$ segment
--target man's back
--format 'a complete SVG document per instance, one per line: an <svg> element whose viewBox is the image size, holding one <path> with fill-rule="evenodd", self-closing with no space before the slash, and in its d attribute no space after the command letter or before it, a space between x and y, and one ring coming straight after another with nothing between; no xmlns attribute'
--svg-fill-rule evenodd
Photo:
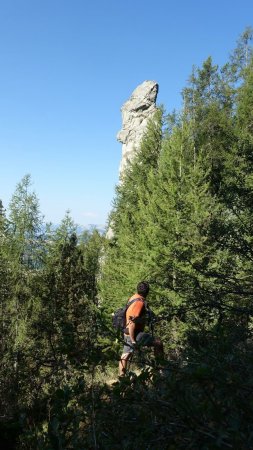
<svg viewBox="0 0 253 450"><path fill-rule="evenodd" d="M138 332L143 331L145 326L145 298L137 293L136 293L129 299L129 303L130 302L135 299L136 299L128 308L126 312L126 326L128 325L131 320L135 321L136 325L135 331Z"/></svg>

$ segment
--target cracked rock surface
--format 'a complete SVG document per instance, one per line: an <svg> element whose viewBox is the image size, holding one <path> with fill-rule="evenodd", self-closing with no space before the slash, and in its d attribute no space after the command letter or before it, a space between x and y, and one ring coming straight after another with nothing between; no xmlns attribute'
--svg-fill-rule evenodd
<svg viewBox="0 0 253 450"><path fill-rule="evenodd" d="M157 110L156 104L156 100L158 92L158 83L154 81L145 81L138 86L133 92L130 98L124 104L121 109L122 115L122 128L117 135L117 140L122 143L122 158L119 171L121 178L129 160L131 161L140 146L143 137L145 133L148 121L154 115Z"/></svg>

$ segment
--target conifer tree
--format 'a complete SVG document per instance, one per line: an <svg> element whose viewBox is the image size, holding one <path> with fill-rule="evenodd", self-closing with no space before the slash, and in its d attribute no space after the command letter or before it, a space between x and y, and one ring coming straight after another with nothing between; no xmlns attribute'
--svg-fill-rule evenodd
<svg viewBox="0 0 253 450"><path fill-rule="evenodd" d="M117 189L111 220L114 235L111 241L108 242L104 252L100 285L102 299L108 304L110 311L117 305L124 303L128 297L135 288L138 281L148 276L145 259L146 255L145 249L146 245L143 233L150 196L152 195L148 182L150 172L156 171L161 144L162 136L161 128L162 126L162 114L160 110L154 119L149 125L148 129L138 153L124 175L122 182Z"/></svg>
<svg viewBox="0 0 253 450"><path fill-rule="evenodd" d="M228 77L233 83L237 83L244 78L244 72L251 63L253 52L251 42L253 38L253 31L252 27L247 27L240 36L238 40L237 39L237 44L234 50L231 55L228 63L225 67L225 71Z"/></svg>
<svg viewBox="0 0 253 450"><path fill-rule="evenodd" d="M45 274L45 283L46 289L43 295L43 304L46 301L49 324L51 324L48 332L55 343L55 348L59 355L64 354L69 354L77 352L87 352L90 347L89 343L91 330L85 324L92 323L93 317L92 304L89 306L87 294L85 289L86 281L85 272L83 264L83 258L81 249L77 245L77 238L74 233L69 237L67 237L64 243L60 244L58 252L49 259Z"/></svg>
<svg viewBox="0 0 253 450"><path fill-rule="evenodd" d="M97 229L89 231L85 230L79 238L79 245L82 252L83 258L84 277L85 283L85 293L88 298L97 305L99 300L98 297L98 281L100 274L100 268L102 256L102 248L104 244L104 237L100 235Z"/></svg>
<svg viewBox="0 0 253 450"><path fill-rule="evenodd" d="M184 114L187 121L190 121L192 129L192 138L194 145L195 158L200 151L206 155L202 162L205 164L205 170L208 170L213 194L219 193L223 176L224 165L226 158L226 154L233 142L233 124L232 120L233 112L233 91L228 81L220 73L217 66L213 66L210 56L203 64L203 67L194 71L190 79L190 85L183 90L184 106Z"/></svg>
<svg viewBox="0 0 253 450"><path fill-rule="evenodd" d="M61 359L61 355L69 356L76 353L85 355L85 351L91 351L89 343L91 338L92 329L86 324L91 324L93 320L94 308L92 310L92 301L88 299L90 293L87 288L87 276L84 263L84 253L81 247L78 243L78 239L75 232L77 228L70 216L69 212L67 212L59 227L52 233L47 245L47 255L45 261L45 266L41 275L40 310L37 320L42 332L44 351L49 352L56 360Z"/></svg>
<svg viewBox="0 0 253 450"><path fill-rule="evenodd" d="M9 219L12 225L12 256L15 260L28 268L36 268L40 263L40 246L42 231L42 217L39 208L39 202L35 192L31 192L31 179L30 175L25 175L21 181L17 186L15 191L11 199L9 207Z"/></svg>
<svg viewBox="0 0 253 450"><path fill-rule="evenodd" d="M10 337L10 332L11 330L10 323L9 304L11 300L13 288L12 283L11 270L10 261L8 260L7 253L6 245L7 237L7 221L4 210L3 205L1 200L0 203L0 335L1 359L1 363L0 365L3 370L6 369L7 362L10 355L9 353L12 343Z"/></svg>
<svg viewBox="0 0 253 450"><path fill-rule="evenodd" d="M31 191L31 179L30 175L26 175L17 186L9 204L9 215L8 232L6 235L6 245L7 257L11 268L12 280L12 297L8 305L11 321L13 344L18 353L24 342L26 335L28 321L33 309L35 300L32 293L32 286L35 280L37 271L40 267L43 261L44 246L43 245L44 238L42 230L42 218L39 209L39 203L36 194Z"/></svg>
<svg viewBox="0 0 253 450"><path fill-rule="evenodd" d="M223 234L223 245L230 254L231 259L234 263L234 267L226 284L227 289L230 293L230 298L232 303L235 308L245 307L250 314L250 303L252 276L252 251L251 247L252 235L251 223L252 221L252 201L253 197L252 192L252 175L253 171L252 160L253 139L252 116L253 98L252 94L253 90L252 63L252 58L250 63L248 60L248 67L244 69L243 80L237 91L236 113L234 118L235 132L235 137L233 145L230 149L230 154L226 161L226 171L224 175L224 180L223 199L227 212L226 216L220 226Z"/></svg>

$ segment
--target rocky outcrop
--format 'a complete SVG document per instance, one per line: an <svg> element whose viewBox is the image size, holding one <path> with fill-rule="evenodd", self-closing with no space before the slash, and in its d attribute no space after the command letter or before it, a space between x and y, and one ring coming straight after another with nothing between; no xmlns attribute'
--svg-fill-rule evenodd
<svg viewBox="0 0 253 450"><path fill-rule="evenodd" d="M122 128L117 135L117 140L122 143L122 158L119 171L120 173L120 179L122 180L128 162L132 160L139 148L147 127L148 122L157 111L156 102L158 91L158 84L154 81L145 81L134 90L129 100L125 102L121 109L122 115ZM106 235L107 239L112 239L114 235L113 228L113 223L110 223Z"/></svg>
<svg viewBox="0 0 253 450"><path fill-rule="evenodd" d="M122 158L119 171L121 179L129 160L130 162L138 150L146 130L148 121L154 115L157 110L156 104L156 100L158 92L158 84L154 81L145 81L134 90L129 100L125 102L121 109L122 115L122 128L117 136L117 140L122 143Z"/></svg>

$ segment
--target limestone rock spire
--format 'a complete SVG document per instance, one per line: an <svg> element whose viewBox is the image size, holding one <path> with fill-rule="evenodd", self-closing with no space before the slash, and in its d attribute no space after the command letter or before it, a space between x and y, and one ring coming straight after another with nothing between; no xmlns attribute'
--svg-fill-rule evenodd
<svg viewBox="0 0 253 450"><path fill-rule="evenodd" d="M121 109L122 115L122 128L117 135L117 140L122 143L122 158L119 171L121 179L128 162L132 160L139 148L143 137L145 133L149 119L154 115L157 110L156 104L156 100L158 92L158 83L154 81L145 81L138 86L133 92L130 98L123 105Z"/></svg>
<svg viewBox="0 0 253 450"><path fill-rule="evenodd" d="M138 151L146 130L148 122L156 112L158 108L156 106L156 100L158 92L158 83L154 81L145 81L138 86L133 92L130 98L123 105L121 109L122 115L122 128L117 135L117 140L122 143L122 157L119 170L120 180L123 179L124 172L129 161L131 161ZM106 235L107 239L112 239L114 235L113 229L113 225L112 221L109 225Z"/></svg>

